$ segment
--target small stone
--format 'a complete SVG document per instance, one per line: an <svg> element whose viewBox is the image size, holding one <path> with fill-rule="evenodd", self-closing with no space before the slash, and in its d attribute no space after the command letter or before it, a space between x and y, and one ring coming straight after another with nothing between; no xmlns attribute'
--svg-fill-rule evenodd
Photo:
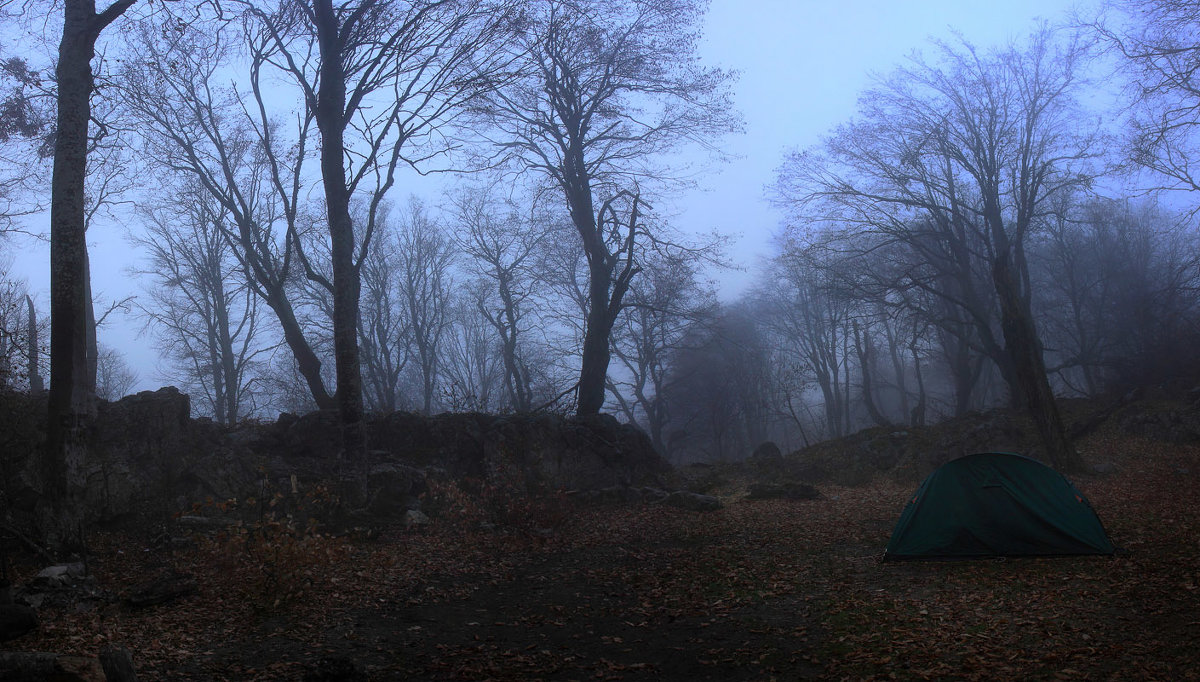
<svg viewBox="0 0 1200 682"><path fill-rule="evenodd" d="M198 587L194 578L185 574L169 573L154 580L140 584L132 588L125 597L125 601L133 608L144 608L168 602L195 593Z"/></svg>
<svg viewBox="0 0 1200 682"><path fill-rule="evenodd" d="M403 519L403 523L405 527L422 526L430 524L431 522L430 518L425 514L418 510L410 509L405 512Z"/></svg>
<svg viewBox="0 0 1200 682"><path fill-rule="evenodd" d="M657 503L666 499L669 495L666 491L652 487L644 487L641 491L643 501L649 503Z"/></svg>

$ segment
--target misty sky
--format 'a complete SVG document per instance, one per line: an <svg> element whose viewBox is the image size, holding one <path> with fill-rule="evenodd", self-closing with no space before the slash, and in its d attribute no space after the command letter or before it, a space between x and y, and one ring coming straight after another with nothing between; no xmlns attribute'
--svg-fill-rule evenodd
<svg viewBox="0 0 1200 682"><path fill-rule="evenodd" d="M868 85L871 73L887 72L914 50L928 46L927 38L953 39L955 30L976 46L986 47L1025 37L1038 19L1059 20L1072 5L1091 8L1096 0L836 0L712 0L700 53L705 64L740 71L734 98L744 117L746 133L726 139L723 147L737 158L701 176L698 189L676 198L674 207L657 205L677 214L675 224L684 231L725 233L736 236L730 257L746 271L714 274L722 284L722 298L729 300L745 289L754 274L756 261L768 252L781 217L767 202L764 188L773 182L775 170L788 150L816 144L826 132L853 115L857 95ZM131 225L98 224L88 229L98 313L113 299L138 293L138 283L129 271L138 257L124 237ZM101 331L100 342L123 353L140 378L136 391L158 387L156 357L138 319L121 316ZM42 309L48 308L48 247L16 237L8 246L17 250L12 275L26 278ZM436 202L437 187L427 180L400 179L391 196L396 201L413 192ZM30 224L32 231L45 231L47 226Z"/></svg>

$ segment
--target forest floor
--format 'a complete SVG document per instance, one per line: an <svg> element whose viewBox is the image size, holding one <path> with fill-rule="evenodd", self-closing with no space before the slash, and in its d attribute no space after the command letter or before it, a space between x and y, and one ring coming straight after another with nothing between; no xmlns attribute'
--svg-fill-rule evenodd
<svg viewBox="0 0 1200 682"><path fill-rule="evenodd" d="M878 562L893 524L915 486L884 483L855 488L819 486L824 498L810 501L742 501L735 481L724 489L726 508L705 514L655 506L539 506L524 513L553 519L553 533L481 525L469 506L447 505L445 515L428 528L388 530L374 539L291 534L271 523L199 538L175 551L148 548L144 540L121 534L94 535L91 568L102 586L117 593L169 567L195 576L200 586L196 595L140 611L112 605L42 613L42 628L3 647L91 655L107 642L126 646L145 680L504 680L1031 679L1200 679L1200 447L1170 445L1138 439L1094 436L1082 448L1089 461L1116 461L1118 473L1074 479L1101 515L1115 543L1127 551L1115 557L895 564Z"/></svg>

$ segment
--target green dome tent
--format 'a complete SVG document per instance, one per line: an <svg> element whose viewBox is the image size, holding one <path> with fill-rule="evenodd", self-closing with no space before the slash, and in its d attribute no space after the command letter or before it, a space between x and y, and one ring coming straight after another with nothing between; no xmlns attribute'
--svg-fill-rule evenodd
<svg viewBox="0 0 1200 682"><path fill-rule="evenodd" d="M952 460L928 476L903 510L884 555L884 560L947 559L999 556L1113 554L1115 550L1094 510L1082 493L1061 474L1031 458L1009 453L979 453Z"/></svg>

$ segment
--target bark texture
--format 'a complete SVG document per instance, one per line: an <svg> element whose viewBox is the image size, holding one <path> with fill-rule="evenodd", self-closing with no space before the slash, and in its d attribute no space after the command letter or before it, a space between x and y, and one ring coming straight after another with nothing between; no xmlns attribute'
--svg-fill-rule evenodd
<svg viewBox="0 0 1200 682"><path fill-rule="evenodd" d="M91 63L100 32L133 4L134 0L121 0L98 14L93 0L64 0L64 21L56 71L58 91L57 133L55 142L51 202L51 371L48 401L48 431L43 471L45 495L52 516L45 531L52 544L63 544L74 532L73 514L84 487L83 471L86 461L88 430L95 416L95 399L88 357L88 314L90 310L86 240L86 207L85 188L89 122L91 115L90 98L95 84Z"/></svg>

